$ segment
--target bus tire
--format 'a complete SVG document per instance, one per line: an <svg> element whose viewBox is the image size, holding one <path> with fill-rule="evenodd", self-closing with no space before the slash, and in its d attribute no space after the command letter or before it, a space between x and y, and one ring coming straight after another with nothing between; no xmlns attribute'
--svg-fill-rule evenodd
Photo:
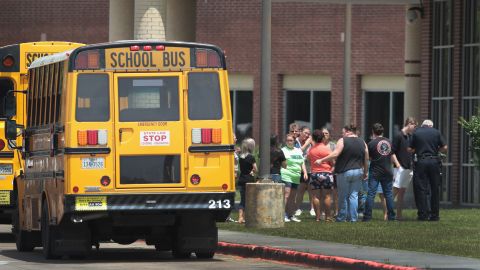
<svg viewBox="0 0 480 270"><path fill-rule="evenodd" d="M18 200L18 195L16 191L13 199L15 207L12 216L12 231L15 237L16 247L17 251L22 252L32 252L35 247L34 243L32 242L33 238L32 233L21 229L20 224L20 216Z"/></svg>
<svg viewBox="0 0 480 270"><path fill-rule="evenodd" d="M41 226L42 238L43 254L46 259L58 259L61 257L56 253L55 242L57 233L55 227L49 224L48 206L45 200L42 205Z"/></svg>
<svg viewBox="0 0 480 270"><path fill-rule="evenodd" d="M195 252L196 257L199 259L212 259L214 257L215 253L214 251L211 251L207 252Z"/></svg>

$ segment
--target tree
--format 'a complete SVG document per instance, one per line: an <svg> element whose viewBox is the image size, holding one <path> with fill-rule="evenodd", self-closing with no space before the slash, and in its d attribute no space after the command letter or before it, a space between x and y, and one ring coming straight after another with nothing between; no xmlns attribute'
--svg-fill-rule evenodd
<svg viewBox="0 0 480 270"><path fill-rule="evenodd" d="M462 117L460 117L459 121L458 121L470 138L471 140L471 146L469 150L473 152L474 160L476 166L480 168L480 107L477 111L477 114L472 116L468 121Z"/></svg>

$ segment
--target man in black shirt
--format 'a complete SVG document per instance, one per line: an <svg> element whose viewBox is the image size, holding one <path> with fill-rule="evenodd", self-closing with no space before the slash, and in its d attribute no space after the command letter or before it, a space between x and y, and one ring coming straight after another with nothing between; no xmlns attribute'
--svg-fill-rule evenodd
<svg viewBox="0 0 480 270"><path fill-rule="evenodd" d="M392 145L389 139L383 137L384 127L379 123L375 123L372 128L373 138L368 144L368 149L370 161L368 184L368 192L363 221L369 221L372 217L372 211L374 200L379 184L381 184L387 207L387 214L388 220L395 220L395 215L393 203L392 186L393 182L392 161L395 165L395 167L400 167L400 165L392 151Z"/></svg>
<svg viewBox="0 0 480 270"><path fill-rule="evenodd" d="M441 160L438 152L447 152L447 146L439 131L433 127L433 122L430 120L425 120L420 128L416 129L412 136L409 147L409 151L416 154L416 161L414 169L414 194L417 207L417 219L422 220L439 221L439 189L441 178ZM430 212L428 205L428 194L430 194Z"/></svg>

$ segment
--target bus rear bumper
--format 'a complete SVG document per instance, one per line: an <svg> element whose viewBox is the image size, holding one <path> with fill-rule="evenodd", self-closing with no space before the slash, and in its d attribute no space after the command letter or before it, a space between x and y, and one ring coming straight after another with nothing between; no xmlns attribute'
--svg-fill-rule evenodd
<svg viewBox="0 0 480 270"><path fill-rule="evenodd" d="M235 192L227 192L215 193L172 193L138 194L118 194L66 195L65 202L65 216L69 216L73 222L80 222L105 218L112 217L119 223L136 223L141 224L147 220L143 220L142 216L148 215L149 223L153 222L159 225L169 225L179 216L184 216L193 213L204 213L213 217L216 221L221 222L225 221L234 206L234 202Z"/></svg>

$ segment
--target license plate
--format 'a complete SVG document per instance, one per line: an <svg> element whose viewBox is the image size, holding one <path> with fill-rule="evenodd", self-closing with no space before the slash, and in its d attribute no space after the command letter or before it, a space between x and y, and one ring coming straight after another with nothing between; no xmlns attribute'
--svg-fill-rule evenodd
<svg viewBox="0 0 480 270"><path fill-rule="evenodd" d="M75 209L78 211L90 211L107 210L107 197L105 196L86 196L84 197L76 197L75 205Z"/></svg>
<svg viewBox="0 0 480 270"><path fill-rule="evenodd" d="M10 205L10 191L0 191L0 205Z"/></svg>
<svg viewBox="0 0 480 270"><path fill-rule="evenodd" d="M81 163L82 161L82 169L104 169L105 167L105 158L101 157L99 158L82 158Z"/></svg>
<svg viewBox="0 0 480 270"><path fill-rule="evenodd" d="M0 164L0 175L9 175L13 174L13 166L10 164Z"/></svg>

